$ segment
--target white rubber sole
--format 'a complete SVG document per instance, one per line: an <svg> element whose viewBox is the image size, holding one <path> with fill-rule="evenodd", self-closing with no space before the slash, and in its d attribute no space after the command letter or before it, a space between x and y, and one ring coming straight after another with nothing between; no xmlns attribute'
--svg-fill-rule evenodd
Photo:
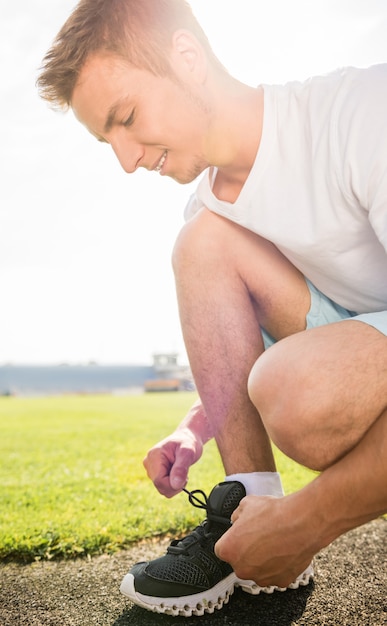
<svg viewBox="0 0 387 626"><path fill-rule="evenodd" d="M124 578L120 587L121 593L127 597L135 604L150 611L175 616L201 616L205 613L213 613L216 609L220 609L227 604L236 587L240 587L244 591L253 595L264 593L270 594L276 591L285 591L289 589L296 589L309 583L313 577L313 568L311 564L292 584L285 588L273 586L262 588L253 581L240 579L233 573L206 592L199 593L189 596L162 598L143 595L135 590L133 574L128 573Z"/></svg>

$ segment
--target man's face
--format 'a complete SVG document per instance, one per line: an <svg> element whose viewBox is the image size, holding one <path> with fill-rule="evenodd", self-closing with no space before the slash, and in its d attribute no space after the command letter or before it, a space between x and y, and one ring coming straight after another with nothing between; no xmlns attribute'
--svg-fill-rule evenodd
<svg viewBox="0 0 387 626"><path fill-rule="evenodd" d="M72 108L79 121L99 140L110 144L125 171L130 173L141 167L171 177L181 183L192 182L209 164L205 156L210 124L210 114L200 97L186 85L182 85L166 77L158 77L145 70L137 69L118 57L102 55L95 55L88 60L82 70L73 93Z"/></svg>

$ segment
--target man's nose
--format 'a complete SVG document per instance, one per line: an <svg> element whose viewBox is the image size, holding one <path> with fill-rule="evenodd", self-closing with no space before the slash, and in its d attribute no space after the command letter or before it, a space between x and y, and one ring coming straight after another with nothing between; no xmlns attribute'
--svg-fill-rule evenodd
<svg viewBox="0 0 387 626"><path fill-rule="evenodd" d="M139 166L141 159L142 153L140 145L132 141L118 139L110 142L114 152L122 167L126 173L133 173Z"/></svg>

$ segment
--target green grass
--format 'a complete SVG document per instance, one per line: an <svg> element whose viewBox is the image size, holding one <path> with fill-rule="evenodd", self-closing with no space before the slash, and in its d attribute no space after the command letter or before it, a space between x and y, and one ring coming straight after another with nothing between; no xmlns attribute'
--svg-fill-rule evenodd
<svg viewBox="0 0 387 626"><path fill-rule="evenodd" d="M26 561L37 559L66 558L112 552L143 538L167 533L180 534L197 524L204 513L188 505L186 495L182 493L170 501L159 495L147 477L142 465L142 459L150 447L173 430L193 402L195 395L190 393L129 395L127 396L71 396L40 398L0 398L0 559ZM215 483L223 480L223 471L215 445L210 441L200 462L192 466L188 488L200 488L208 493ZM279 469L282 473L285 490L289 492L299 489L310 480L313 474L293 463L275 450Z"/></svg>

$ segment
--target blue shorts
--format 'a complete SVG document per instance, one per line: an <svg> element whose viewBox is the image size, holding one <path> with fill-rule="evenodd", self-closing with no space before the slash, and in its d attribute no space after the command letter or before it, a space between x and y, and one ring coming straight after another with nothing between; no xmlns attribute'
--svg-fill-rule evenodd
<svg viewBox="0 0 387 626"><path fill-rule="evenodd" d="M350 311L337 304L322 293L307 279L306 280L311 296L311 304L310 309L306 317L306 328L308 329L348 319L355 319L371 325L385 335L387 335L387 311L364 313L366 314L357 314L356 312ZM265 349L269 347L277 341L263 329L261 329L265 347Z"/></svg>

